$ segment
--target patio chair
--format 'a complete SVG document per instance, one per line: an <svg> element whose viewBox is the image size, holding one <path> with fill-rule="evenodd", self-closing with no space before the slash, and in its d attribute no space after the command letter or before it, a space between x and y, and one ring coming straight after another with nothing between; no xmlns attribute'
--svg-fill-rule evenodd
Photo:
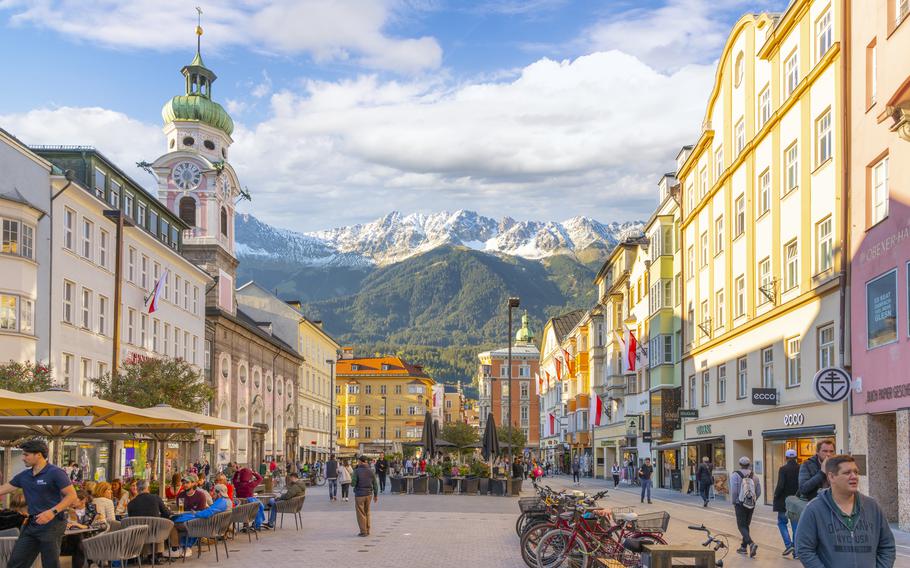
<svg viewBox="0 0 910 568"><path fill-rule="evenodd" d="M17 536L5 536L0 538L0 566L6 566L10 556L18 538Z"/></svg>
<svg viewBox="0 0 910 568"><path fill-rule="evenodd" d="M251 543L253 533L259 541L258 530L253 526L259 510L260 503L256 502L252 502L239 505L232 510L232 523L235 527L235 536L236 534L236 528L241 528L247 531L248 539Z"/></svg>
<svg viewBox="0 0 910 568"><path fill-rule="evenodd" d="M186 536L192 538L197 538L198 553L201 557L202 547L202 543L201 539L205 538L213 540L215 544L214 548L216 553L216 562L220 562L218 547L219 539L223 544L227 558L229 558L229 554L227 545L226 534L231 525L232 511L226 511L205 519L193 519L186 522ZM184 554L183 563L186 559Z"/></svg>
<svg viewBox="0 0 910 568"><path fill-rule="evenodd" d="M8 529L0 530L0 537L19 537L19 529L14 527Z"/></svg>
<svg viewBox="0 0 910 568"><path fill-rule="evenodd" d="M283 528L283 518L285 514L292 514L294 517L296 530L299 530L302 522L301 510L305 499L305 495L286 500L275 501L275 505L277 514L281 515L281 520L279 524L279 527Z"/></svg>
<svg viewBox="0 0 910 568"><path fill-rule="evenodd" d="M150 545L151 549L152 563L155 564L156 560L158 546L166 541L169 537L173 528L174 524L170 519L155 517L149 517L138 516L125 518L120 522L122 529L131 526L148 526L148 533L144 544Z"/></svg>
<svg viewBox="0 0 910 568"><path fill-rule="evenodd" d="M106 562L110 564L114 561L119 561L121 566L126 566L126 561L133 558L138 559L140 568L142 566L141 559L142 550L145 544L149 530L148 526L142 525L137 525L113 531L108 531L96 536L84 539L82 543L85 559L90 567L93 562L101 566Z"/></svg>

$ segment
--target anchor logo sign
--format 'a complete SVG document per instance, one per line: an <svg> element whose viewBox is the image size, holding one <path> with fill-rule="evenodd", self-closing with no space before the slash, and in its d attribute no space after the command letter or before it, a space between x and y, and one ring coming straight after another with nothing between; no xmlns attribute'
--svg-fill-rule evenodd
<svg viewBox="0 0 910 568"><path fill-rule="evenodd" d="M827 368L821 370L815 375L813 383L814 391L817 398L823 402L832 403L836 403L845 399L849 394L851 386L851 378L842 368Z"/></svg>

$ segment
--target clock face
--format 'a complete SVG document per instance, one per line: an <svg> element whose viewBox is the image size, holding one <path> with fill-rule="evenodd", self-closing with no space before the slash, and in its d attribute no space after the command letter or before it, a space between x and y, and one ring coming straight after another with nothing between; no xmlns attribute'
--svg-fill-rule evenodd
<svg viewBox="0 0 910 568"><path fill-rule="evenodd" d="M190 162L181 162L173 169L172 176L177 186L185 190L195 189L201 181L202 173L198 166Z"/></svg>
<svg viewBox="0 0 910 568"><path fill-rule="evenodd" d="M226 175L223 175L222 184L222 193L225 198L229 198L231 194L230 181L228 180Z"/></svg>

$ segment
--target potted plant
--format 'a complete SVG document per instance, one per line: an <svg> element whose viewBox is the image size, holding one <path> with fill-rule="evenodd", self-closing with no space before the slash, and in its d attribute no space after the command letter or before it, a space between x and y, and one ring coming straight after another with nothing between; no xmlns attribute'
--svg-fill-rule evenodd
<svg viewBox="0 0 910 568"><path fill-rule="evenodd" d="M490 468L486 463L479 461L475 461L471 467L472 475L477 476L479 494L483 495L488 494L490 490Z"/></svg>
<svg viewBox="0 0 910 568"><path fill-rule="evenodd" d="M440 478L442 474L442 467L439 465L427 465L428 483L429 494L437 494L441 492L440 487Z"/></svg>
<svg viewBox="0 0 910 568"><path fill-rule="evenodd" d="M466 478L463 482L463 489L465 494L477 494L479 489L479 480L473 463L471 466L467 465L463 466L464 474Z"/></svg>

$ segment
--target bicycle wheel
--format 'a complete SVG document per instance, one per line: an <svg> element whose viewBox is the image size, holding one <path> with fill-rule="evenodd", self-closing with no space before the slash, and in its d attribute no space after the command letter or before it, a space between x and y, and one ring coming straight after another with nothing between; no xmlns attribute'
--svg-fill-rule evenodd
<svg viewBox="0 0 910 568"><path fill-rule="evenodd" d="M541 539L537 548L537 568L589 568L590 560L586 544L583 539L574 536L572 531L564 529L556 529L546 533Z"/></svg>
<svg viewBox="0 0 910 568"><path fill-rule="evenodd" d="M537 568L537 551L540 540L546 533L556 528L554 524L550 522L543 522L532 525L526 530L522 534L520 546L523 562L530 568Z"/></svg>
<svg viewBox="0 0 910 568"><path fill-rule="evenodd" d="M321 473L316 475L315 480L316 485L320 486L324 486L326 482L326 479Z"/></svg>
<svg viewBox="0 0 910 568"><path fill-rule="evenodd" d="M518 536L521 537L524 529L526 528L525 523L526 525L527 513L521 513L516 521L515 529Z"/></svg>

